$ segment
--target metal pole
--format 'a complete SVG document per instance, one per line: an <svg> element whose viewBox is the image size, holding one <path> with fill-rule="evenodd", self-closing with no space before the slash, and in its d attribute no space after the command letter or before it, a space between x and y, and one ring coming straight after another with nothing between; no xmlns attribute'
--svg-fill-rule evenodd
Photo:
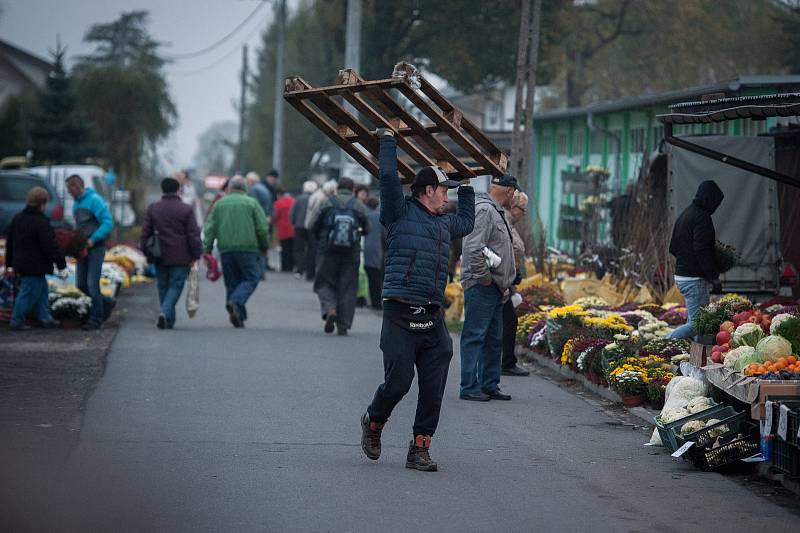
<svg viewBox="0 0 800 533"><path fill-rule="evenodd" d="M277 39L276 52L275 93L272 163L272 167L282 176L284 121L284 101L283 97L284 77L285 44L286 32L286 0L277 0L276 7L276 35Z"/></svg>
<svg viewBox="0 0 800 533"><path fill-rule="evenodd" d="M347 0L346 31L345 68L349 68L358 73L360 68L361 28L362 9L361 0ZM340 176L345 175L345 170L348 165L350 157L344 150L340 150ZM347 102L345 102L345 109L350 113L357 116L357 111Z"/></svg>
<svg viewBox="0 0 800 533"><path fill-rule="evenodd" d="M246 110L246 89L248 66L247 56L248 48L245 43L242 50L242 62L241 81L239 111L239 127L236 165L237 173L241 175L244 171L244 138Z"/></svg>

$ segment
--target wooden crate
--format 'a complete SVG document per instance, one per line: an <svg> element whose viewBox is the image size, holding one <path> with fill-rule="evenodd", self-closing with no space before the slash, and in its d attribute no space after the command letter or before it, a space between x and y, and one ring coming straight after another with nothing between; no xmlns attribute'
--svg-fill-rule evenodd
<svg viewBox="0 0 800 533"><path fill-rule="evenodd" d="M710 363L711 353L713 346L700 344L694 341L691 341L690 346L690 357L689 362L694 366L698 368L705 366Z"/></svg>
<svg viewBox="0 0 800 533"><path fill-rule="evenodd" d="M398 147L407 157L398 157L398 169L403 182L410 182L416 172L416 167L439 166L453 179L465 179L483 175L499 176L506 172L508 157L476 126L463 116L462 112L446 99L411 65L401 63L395 66L392 78L367 82L351 69L341 70L334 85L315 88L297 75L285 80L284 99L375 177L379 177L377 160L379 143L374 131L381 127L394 130ZM446 136L468 153L471 160L460 159L447 147ZM407 106L410 102L425 119L418 119ZM344 102L348 103L356 113L345 107Z"/></svg>

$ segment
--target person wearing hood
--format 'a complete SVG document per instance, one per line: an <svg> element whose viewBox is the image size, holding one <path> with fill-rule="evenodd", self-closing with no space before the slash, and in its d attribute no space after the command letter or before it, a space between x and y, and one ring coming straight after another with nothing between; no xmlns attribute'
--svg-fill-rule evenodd
<svg viewBox="0 0 800 533"><path fill-rule="evenodd" d="M511 396L501 392L499 385L501 373L502 327L503 305L508 299L516 277L511 228L505 210L510 210L513 197L518 188L517 180L509 174L492 178L490 192L478 194L476 198L474 230L464 239L462 255L462 284L464 288L465 316L461 340L461 378L460 399L473 401L510 400Z"/></svg>
<svg viewBox="0 0 800 533"><path fill-rule="evenodd" d="M675 282L685 300L688 313L688 323L673 330L668 337L679 339L688 339L694 335L694 323L695 317L700 308L709 303L709 290L714 294L720 294L722 289L715 257L716 236L712 216L723 201L724 194L714 181L706 180L699 185L695 198L676 220L673 230L669 250L676 259Z"/></svg>

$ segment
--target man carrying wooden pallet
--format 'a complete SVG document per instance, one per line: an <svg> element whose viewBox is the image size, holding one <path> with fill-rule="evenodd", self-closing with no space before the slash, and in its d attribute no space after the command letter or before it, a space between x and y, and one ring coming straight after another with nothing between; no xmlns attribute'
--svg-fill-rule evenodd
<svg viewBox="0 0 800 533"><path fill-rule="evenodd" d="M380 129L379 166L381 202L380 221L388 231L383 294L384 313L380 344L384 359L385 381L378 388L372 401L362 419L362 450L369 459L377 460L381 452L381 432L395 406L410 389L416 368L418 375L419 397L413 429L413 438L409 446L406 467L423 471L437 471L437 465L430 457L429 450L431 439L437 427L449 364L453 354L452 342L443 317L442 305L447 279L450 241L471 234L474 222L474 190L468 185L459 187L457 214L444 214L448 205L447 190L459 186L437 167L425 167L416 174L411 186L412 198L404 196L398 173L396 140L392 131Z"/></svg>

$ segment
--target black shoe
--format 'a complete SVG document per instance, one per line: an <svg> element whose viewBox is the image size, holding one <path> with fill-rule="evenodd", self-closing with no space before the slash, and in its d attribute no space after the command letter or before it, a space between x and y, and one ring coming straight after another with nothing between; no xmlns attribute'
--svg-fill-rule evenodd
<svg viewBox="0 0 800 533"><path fill-rule="evenodd" d="M483 402L488 402L491 398L487 395L483 393L461 393L459 398L463 400Z"/></svg>
<svg viewBox="0 0 800 533"><path fill-rule="evenodd" d="M240 312L237 305L233 303L229 302L226 305L226 309L229 314L229 319L232 325L236 328L240 328L244 326Z"/></svg>
<svg viewBox="0 0 800 533"><path fill-rule="evenodd" d="M60 322L56 320L50 320L52 321L41 322L41 327L45 329L52 329L60 327Z"/></svg>
<svg viewBox="0 0 800 533"><path fill-rule="evenodd" d="M27 331L32 329L32 327L24 323L23 323L19 325L14 325L10 326L10 329L14 331Z"/></svg>
<svg viewBox="0 0 800 533"><path fill-rule="evenodd" d="M348 328L342 325L337 325L337 335L342 336L347 336L348 334Z"/></svg>
<svg viewBox="0 0 800 533"><path fill-rule="evenodd" d="M336 322L336 318L337 318L335 313L328 313L325 318L324 333L333 333L335 326Z"/></svg>
<svg viewBox="0 0 800 533"><path fill-rule="evenodd" d="M361 446L364 453L370 460L376 460L380 457L381 451L381 436L383 424L374 423L375 429L371 428L372 424L369 419L369 415L366 412L361 418L362 436L361 441Z"/></svg>
<svg viewBox="0 0 800 533"><path fill-rule="evenodd" d="M530 376L530 371L524 369L516 365L514 367L506 368L502 368L501 374L505 376Z"/></svg>
<svg viewBox="0 0 800 533"><path fill-rule="evenodd" d="M157 325L156 323L157 328L162 330L166 328L167 327L165 315L161 314L159 314L157 321Z"/></svg>
<svg viewBox="0 0 800 533"><path fill-rule="evenodd" d="M432 460L429 453L430 441L430 436L417 435L410 443L407 457L406 468L414 469L422 471L433 472L438 471L438 464Z"/></svg>
<svg viewBox="0 0 800 533"><path fill-rule="evenodd" d="M495 391L489 392L484 391L484 394L493 400L500 400L507 401L512 399L510 395L502 393L499 389Z"/></svg>
<svg viewBox="0 0 800 533"><path fill-rule="evenodd" d="M116 305L116 299L111 299L111 300L107 302L104 308L104 313L103 322L107 321L110 317Z"/></svg>

